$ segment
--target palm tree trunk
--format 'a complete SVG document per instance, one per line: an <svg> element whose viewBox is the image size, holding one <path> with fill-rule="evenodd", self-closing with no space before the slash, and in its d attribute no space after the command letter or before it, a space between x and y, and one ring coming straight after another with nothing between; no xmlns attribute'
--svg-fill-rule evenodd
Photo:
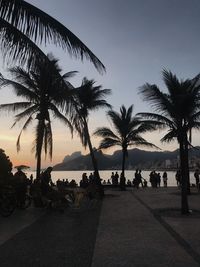
<svg viewBox="0 0 200 267"><path fill-rule="evenodd" d="M90 152L90 154L92 161L94 171L95 179L96 177L97 191L99 196L101 199L104 195L104 189L101 183L101 180L98 169L98 165L95 157L93 147L91 141L88 127L86 119L84 119L84 121L86 133L88 145Z"/></svg>
<svg viewBox="0 0 200 267"><path fill-rule="evenodd" d="M126 152L123 148L122 153L122 171L120 179L120 187L122 191L125 191L126 187L125 189L125 162L126 156Z"/></svg>
<svg viewBox="0 0 200 267"><path fill-rule="evenodd" d="M92 159L92 163L95 175L98 178L96 179L100 179L100 175L99 174L97 162L95 157L93 147L91 141L88 127L87 122L84 118L85 129L86 131L87 140L90 153L91 159Z"/></svg>
<svg viewBox="0 0 200 267"><path fill-rule="evenodd" d="M187 175L187 193L190 194L190 178L189 167L189 163L188 148L188 143L186 139L185 150L185 156L186 158L185 163Z"/></svg>
<svg viewBox="0 0 200 267"><path fill-rule="evenodd" d="M41 166L41 159L42 147L44 135L44 122L43 120L39 120L38 125L38 130L36 142L36 158L37 162L36 167L36 179L39 179L40 178Z"/></svg>
<svg viewBox="0 0 200 267"><path fill-rule="evenodd" d="M181 213L184 214L188 214L189 212L188 202L187 189L187 170L186 164L187 158L185 151L185 150L183 139L185 138L181 138L180 143L180 158L181 176Z"/></svg>

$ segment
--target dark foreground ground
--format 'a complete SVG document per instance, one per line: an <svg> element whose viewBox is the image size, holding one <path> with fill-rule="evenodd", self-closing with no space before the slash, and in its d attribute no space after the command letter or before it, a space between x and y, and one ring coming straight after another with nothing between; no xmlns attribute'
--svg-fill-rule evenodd
<svg viewBox="0 0 200 267"><path fill-rule="evenodd" d="M69 209L62 213L55 211L47 212L41 215L41 217L12 237L0 246L0 267L48 267L81 266L86 267L91 266L93 250L95 244L97 229L101 207L101 202L92 202L87 208L77 209ZM5 224L7 220L9 225L10 223L11 217L7 218L0 218ZM23 223L24 219L21 215L18 219ZM19 214L13 214L13 221L15 216Z"/></svg>
<svg viewBox="0 0 200 267"><path fill-rule="evenodd" d="M60 267L103 267L136 267L195 267L200 266L200 195L194 187L192 193L189 197L189 202L191 210L191 215L183 217L180 213L180 189L176 188L163 188L155 189L151 188L141 189L130 189L124 192L113 189L106 190L106 195L102 203L99 201L93 202L83 206L79 209L68 209L65 213L40 211L33 209L28 210L26 215L18 211L11 217L5 219L0 217L0 267L26 267L24 266L49 267L53 266Z"/></svg>

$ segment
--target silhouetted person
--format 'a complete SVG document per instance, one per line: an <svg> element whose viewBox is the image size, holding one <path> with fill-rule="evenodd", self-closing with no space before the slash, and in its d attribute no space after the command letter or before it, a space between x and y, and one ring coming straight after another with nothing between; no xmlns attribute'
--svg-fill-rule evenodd
<svg viewBox="0 0 200 267"><path fill-rule="evenodd" d="M196 186L199 190L199 180L200 182L199 175L199 171L197 168L194 173L194 175L196 182Z"/></svg>
<svg viewBox="0 0 200 267"><path fill-rule="evenodd" d="M53 169L52 167L48 167L45 171L41 173L40 177L41 181L41 189L42 195L46 196L47 195L50 193L51 193L52 189L51 186L52 182L51 177L51 173Z"/></svg>
<svg viewBox="0 0 200 267"><path fill-rule="evenodd" d="M17 172L14 175L14 181L15 185L16 193L17 198L20 204L24 204L23 203L25 200L25 194L26 196L28 182L26 181L28 180L26 174L20 169L22 168L17 168Z"/></svg>
<svg viewBox="0 0 200 267"><path fill-rule="evenodd" d="M120 184L119 183L118 179L119 181L119 176L118 172L115 173L114 182L115 180L114 184L116 185Z"/></svg>
<svg viewBox="0 0 200 267"><path fill-rule="evenodd" d="M34 183L33 182L33 174L31 174L30 177L30 184Z"/></svg>
<svg viewBox="0 0 200 267"><path fill-rule="evenodd" d="M137 168L134 174L133 182L133 186L137 188L139 187L138 182L138 174L139 170Z"/></svg>
<svg viewBox="0 0 200 267"><path fill-rule="evenodd" d="M131 182L128 178L127 185L127 186L131 187Z"/></svg>
<svg viewBox="0 0 200 267"><path fill-rule="evenodd" d="M139 188L140 183L143 188L142 178L141 171L142 170L139 170L137 176L138 183L137 181L138 186Z"/></svg>
<svg viewBox="0 0 200 267"><path fill-rule="evenodd" d="M92 182L94 178L94 177L93 173L90 173L89 178L89 182Z"/></svg>
<svg viewBox="0 0 200 267"><path fill-rule="evenodd" d="M149 180L151 184L152 187L155 188L157 187L157 175L155 171L152 171L149 176L150 176L150 180Z"/></svg>
<svg viewBox="0 0 200 267"><path fill-rule="evenodd" d="M160 173L158 173L156 174L156 178L157 182L156 180L157 184L157 187L160 187L161 180L161 176Z"/></svg>
<svg viewBox="0 0 200 267"><path fill-rule="evenodd" d="M89 184L89 178L88 180L87 175L88 174L84 173L83 172L82 179L80 182L80 187L85 188L87 188Z"/></svg>
<svg viewBox="0 0 200 267"><path fill-rule="evenodd" d="M178 169L175 175L176 180L177 182L177 186L180 186L181 184L181 171L179 170Z"/></svg>
<svg viewBox="0 0 200 267"><path fill-rule="evenodd" d="M167 173L166 170L163 174L162 179L163 177L163 183L164 187L167 187L167 183L168 177L167 178Z"/></svg>
<svg viewBox="0 0 200 267"><path fill-rule="evenodd" d="M126 186L126 179L124 175L123 174L122 172L120 175L120 185L121 191L125 191L126 189L125 184Z"/></svg>
<svg viewBox="0 0 200 267"><path fill-rule="evenodd" d="M113 186L115 183L115 175L113 171L111 175L111 180Z"/></svg>
<svg viewBox="0 0 200 267"><path fill-rule="evenodd" d="M146 188L147 186L147 182L145 178L143 182L143 187Z"/></svg>

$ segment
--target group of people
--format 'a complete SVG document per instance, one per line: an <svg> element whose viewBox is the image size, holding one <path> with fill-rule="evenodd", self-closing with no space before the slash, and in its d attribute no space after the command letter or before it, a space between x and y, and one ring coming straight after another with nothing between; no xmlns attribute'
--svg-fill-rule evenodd
<svg viewBox="0 0 200 267"><path fill-rule="evenodd" d="M142 170L136 169L134 176L132 180L124 178L125 180L125 185L129 187L131 187L131 186L136 188L143 187L147 187L148 182L147 181L143 176L142 178ZM163 172L162 177L161 176L161 174L156 172L157 171L151 171L149 175L149 181L152 187L160 187L161 185L161 179L162 178L164 188L165 187L167 187L168 177L167 172L165 171ZM105 185L112 185L116 186L120 185L120 182L122 174L121 173L120 177L117 171L115 173L113 172L112 171L111 178L106 181L107 180L103 180L102 184Z"/></svg>
<svg viewBox="0 0 200 267"><path fill-rule="evenodd" d="M69 179L57 180L56 184L53 183L51 177L52 167L48 167L45 171L43 171L38 179L33 180L33 175L28 178L21 168L18 168L16 173L11 177L12 183L14 184L17 196L22 202L27 191L27 188L29 185L33 194L39 190L41 195L49 197L50 196L58 197L58 190L55 190L55 187L59 188L68 187L72 188L78 186L75 180L67 181ZM122 172L120 176L117 171L111 173L110 179L101 181L101 179L97 179L95 173L90 173L88 177L86 172L84 172L80 181L80 188L93 188L91 191L97 188L97 184L102 189L101 185L110 185L119 186L122 182ZM161 179L164 187L167 187L168 177L166 170L162 175L158 172L152 170L149 175L149 180L151 187L155 188L161 186ZM147 180L142 177L142 171L136 168L134 175L133 180L126 180L125 176L123 181L126 186L132 186L137 188L142 187L147 187ZM197 168L194 173L197 188L200 190L200 172ZM181 173L178 169L175 175L177 186L181 186Z"/></svg>
<svg viewBox="0 0 200 267"><path fill-rule="evenodd" d="M25 197L29 186L31 185L33 179L32 175L29 179L23 171L21 167L17 167L17 171L13 174L11 171L6 178L7 179L2 180L1 183L0 187L3 188L11 189L12 187L12 192L15 194L16 198L17 201L20 206L25 202Z"/></svg>
<svg viewBox="0 0 200 267"><path fill-rule="evenodd" d="M88 174L84 172L82 175L82 179L80 181L80 188L86 189L85 190L90 199L97 198L102 198L104 195L104 191L100 177L94 172L89 174L89 176L86 175Z"/></svg>
<svg viewBox="0 0 200 267"><path fill-rule="evenodd" d="M150 182L152 187L155 188L160 187L161 185L161 175L158 171L158 173L155 171L151 171L150 175L148 176L150 177L149 182ZM162 176L163 182L163 186L166 187L167 187L167 182L168 180L167 173L168 172L164 171Z"/></svg>

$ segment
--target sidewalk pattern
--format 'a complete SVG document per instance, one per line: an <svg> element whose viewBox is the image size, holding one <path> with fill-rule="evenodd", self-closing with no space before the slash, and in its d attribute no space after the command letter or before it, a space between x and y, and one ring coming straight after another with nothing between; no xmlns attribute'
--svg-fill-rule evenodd
<svg viewBox="0 0 200 267"><path fill-rule="evenodd" d="M119 267L117 266L124 267L172 267L195 267L199 265L177 242L144 205L139 201L134 196L131 192L120 192L114 191L108 193L108 194L104 201L101 214L96 243L94 251L92 267Z"/></svg>

